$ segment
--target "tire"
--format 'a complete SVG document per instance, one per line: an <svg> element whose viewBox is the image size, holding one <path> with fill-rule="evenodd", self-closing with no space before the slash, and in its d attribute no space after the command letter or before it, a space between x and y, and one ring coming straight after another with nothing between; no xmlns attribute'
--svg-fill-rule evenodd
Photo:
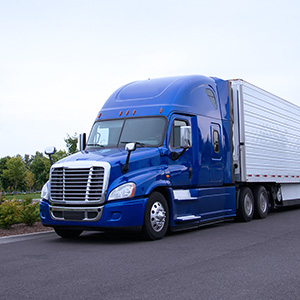
<svg viewBox="0 0 300 300"><path fill-rule="evenodd" d="M266 218L269 210L269 196L267 190L262 186L258 186L253 189L254 201L254 217L257 218L262 219Z"/></svg>
<svg viewBox="0 0 300 300"><path fill-rule="evenodd" d="M58 235L63 238L76 238L80 236L80 234L84 231L82 230L67 229L59 228L54 228L55 231L57 235Z"/></svg>
<svg viewBox="0 0 300 300"><path fill-rule="evenodd" d="M164 237L167 231L169 223L169 210L167 202L165 198L161 193L157 192L150 193L150 195L146 205L144 217L144 222L142 232L143 237L147 240L155 240L160 239Z"/></svg>
<svg viewBox="0 0 300 300"><path fill-rule="evenodd" d="M237 214L238 220L244 222L248 222L252 220L253 219L254 211L254 199L253 194L250 188L248 187L243 187L240 189L239 198L239 204Z"/></svg>

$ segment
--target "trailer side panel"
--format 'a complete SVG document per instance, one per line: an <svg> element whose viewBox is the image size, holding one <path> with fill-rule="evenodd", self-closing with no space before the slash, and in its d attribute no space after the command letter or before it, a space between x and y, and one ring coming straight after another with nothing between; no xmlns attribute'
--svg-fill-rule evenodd
<svg viewBox="0 0 300 300"><path fill-rule="evenodd" d="M298 183L300 183L300 108L295 105L242 80L231 81L235 113L234 135L235 163L239 165L236 169L236 179L241 181L252 182Z"/></svg>

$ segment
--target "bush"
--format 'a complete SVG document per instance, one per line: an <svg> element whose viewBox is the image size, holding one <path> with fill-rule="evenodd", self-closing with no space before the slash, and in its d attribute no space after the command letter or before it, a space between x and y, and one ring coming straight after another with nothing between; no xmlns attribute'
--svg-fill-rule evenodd
<svg viewBox="0 0 300 300"><path fill-rule="evenodd" d="M39 211L39 204L37 203L26 203L25 200L22 204L22 206L20 218L21 223L25 223L26 225L31 226L36 222L39 221L40 216Z"/></svg>
<svg viewBox="0 0 300 300"><path fill-rule="evenodd" d="M22 201L22 205L30 205L32 202L32 197L31 197L28 195L26 195Z"/></svg>
<svg viewBox="0 0 300 300"><path fill-rule="evenodd" d="M29 226L31 226L36 222L40 220L39 211L39 203L32 203L31 197L25 196L24 200L18 200L14 199L5 201L0 204L0 227L4 229L8 229L14 224L23 223Z"/></svg>
<svg viewBox="0 0 300 300"><path fill-rule="evenodd" d="M0 206L1 204L1 203L5 201L6 199L6 198L0 190Z"/></svg>
<svg viewBox="0 0 300 300"><path fill-rule="evenodd" d="M0 227L5 229L9 229L13 224L19 223L20 219L20 205L18 201L14 200L8 200L3 202L0 206Z"/></svg>

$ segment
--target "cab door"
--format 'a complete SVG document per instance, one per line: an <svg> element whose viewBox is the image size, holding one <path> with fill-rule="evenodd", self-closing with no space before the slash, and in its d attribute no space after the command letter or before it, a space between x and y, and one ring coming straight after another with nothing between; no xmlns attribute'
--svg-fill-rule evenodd
<svg viewBox="0 0 300 300"><path fill-rule="evenodd" d="M171 119L168 132L169 134L168 149L169 147L168 163L170 175L170 178L173 188L186 188L190 186L194 175L193 172L193 147L189 148L181 155L183 148L180 147L180 126L192 126L191 117L182 115L175 114ZM173 153L176 153L180 155L177 159L176 160ZM192 130L193 133L193 127Z"/></svg>

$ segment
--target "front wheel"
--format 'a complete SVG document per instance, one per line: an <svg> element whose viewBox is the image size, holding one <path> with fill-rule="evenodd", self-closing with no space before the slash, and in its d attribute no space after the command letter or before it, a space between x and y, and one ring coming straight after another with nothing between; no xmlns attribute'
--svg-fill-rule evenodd
<svg viewBox="0 0 300 300"><path fill-rule="evenodd" d="M154 192L150 194L146 207L144 218L144 222L142 232L143 236L148 240L155 240L160 239L165 236L168 228L169 222L169 211L167 202L165 198L160 192Z"/></svg>
<svg viewBox="0 0 300 300"><path fill-rule="evenodd" d="M57 235L58 235L63 238L75 238L79 237L79 235L84 231L80 230L71 229L59 228L54 228L55 231Z"/></svg>

